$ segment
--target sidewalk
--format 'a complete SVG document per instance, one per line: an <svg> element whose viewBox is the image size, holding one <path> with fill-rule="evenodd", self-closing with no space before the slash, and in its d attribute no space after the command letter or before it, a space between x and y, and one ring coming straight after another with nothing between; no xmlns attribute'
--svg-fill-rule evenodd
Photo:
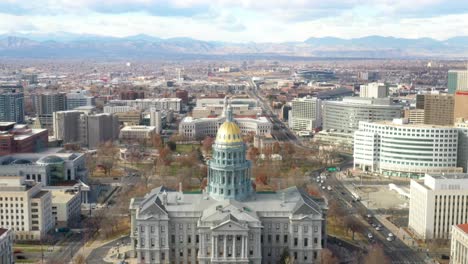
<svg viewBox="0 0 468 264"><path fill-rule="evenodd" d="M387 219L388 215L375 215L376 218L391 232L410 248L418 247L418 243L412 238L410 234L409 234L402 228L400 228L396 226L388 220Z"/></svg>
<svg viewBox="0 0 468 264"><path fill-rule="evenodd" d="M85 245L79 249L73 257L73 259L75 259L80 255L81 255L86 259L88 258L92 251L105 245L109 243L117 240L121 238L122 237L118 237L110 240L96 240L91 243L91 244Z"/></svg>

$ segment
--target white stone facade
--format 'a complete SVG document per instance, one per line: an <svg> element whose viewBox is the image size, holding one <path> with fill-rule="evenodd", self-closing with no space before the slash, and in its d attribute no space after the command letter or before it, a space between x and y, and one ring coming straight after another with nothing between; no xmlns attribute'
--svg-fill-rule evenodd
<svg viewBox="0 0 468 264"><path fill-rule="evenodd" d="M303 98L297 98L291 101L292 107L289 118L289 124L292 129L298 131L311 131L322 126L322 111L321 100L316 98L307 97Z"/></svg>
<svg viewBox="0 0 468 264"><path fill-rule="evenodd" d="M0 187L0 226L12 229L17 240L40 240L46 235L48 231L54 228L55 222L52 213L52 200L50 192L41 190L42 184L34 182L26 182L21 176L2 176L0 180L2 184Z"/></svg>
<svg viewBox="0 0 468 264"><path fill-rule="evenodd" d="M452 227L451 249L450 264L468 264L468 224L459 224Z"/></svg>
<svg viewBox="0 0 468 264"><path fill-rule="evenodd" d="M411 181L410 190L409 227L417 236L423 239L437 239L439 238L446 239L450 238L452 226L468 222L468 174L445 174L431 175L427 174L424 179L424 183L419 183L414 180Z"/></svg>

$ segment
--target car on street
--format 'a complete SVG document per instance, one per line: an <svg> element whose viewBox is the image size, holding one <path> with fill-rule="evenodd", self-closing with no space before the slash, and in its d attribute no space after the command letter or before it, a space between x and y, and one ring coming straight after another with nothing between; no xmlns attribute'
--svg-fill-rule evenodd
<svg viewBox="0 0 468 264"><path fill-rule="evenodd" d="M391 237L389 236L385 239L390 242L394 240L394 237Z"/></svg>
<svg viewBox="0 0 468 264"><path fill-rule="evenodd" d="M394 234L392 233L388 233L388 237L394 237Z"/></svg>
<svg viewBox="0 0 468 264"><path fill-rule="evenodd" d="M369 239L373 239L373 234L369 232L367 235Z"/></svg>
<svg viewBox="0 0 468 264"><path fill-rule="evenodd" d="M330 191L332 190L332 187L331 186L327 186L327 190Z"/></svg>

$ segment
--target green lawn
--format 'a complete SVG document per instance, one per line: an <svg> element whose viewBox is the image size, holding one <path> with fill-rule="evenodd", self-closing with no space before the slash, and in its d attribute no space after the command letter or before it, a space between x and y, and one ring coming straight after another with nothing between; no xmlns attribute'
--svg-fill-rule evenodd
<svg viewBox="0 0 468 264"><path fill-rule="evenodd" d="M197 149L201 146L198 144L177 144L176 148L176 152L182 154L184 154L192 152L192 151Z"/></svg>

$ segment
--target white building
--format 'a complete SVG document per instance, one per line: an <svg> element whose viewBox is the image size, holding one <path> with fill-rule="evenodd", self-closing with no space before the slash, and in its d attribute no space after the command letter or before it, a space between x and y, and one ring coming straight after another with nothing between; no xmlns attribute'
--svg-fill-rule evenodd
<svg viewBox="0 0 468 264"><path fill-rule="evenodd" d="M81 197L79 191L71 190L67 188L47 188L46 190L50 191L52 195L52 213L55 219L56 225L61 226L67 226L70 224L76 223L80 221L81 207Z"/></svg>
<svg viewBox="0 0 468 264"><path fill-rule="evenodd" d="M419 183L414 180L411 181L410 188L409 228L422 239L437 239L439 238L446 239L450 238L452 226L468 222L468 213L467 209L468 197L468 174L425 174L424 183Z"/></svg>
<svg viewBox="0 0 468 264"><path fill-rule="evenodd" d="M52 213L52 198L50 192L42 190L42 184L34 181L26 181L22 176L0 176L0 226L14 230L16 240L37 240L41 239L46 235L48 231L54 228L55 222Z"/></svg>
<svg viewBox="0 0 468 264"><path fill-rule="evenodd" d="M143 140L148 139L152 136L150 135L156 132L156 127L152 126L127 126L123 128L122 128L120 132L120 139L123 140Z"/></svg>
<svg viewBox="0 0 468 264"><path fill-rule="evenodd" d="M179 123L179 134L184 136L189 139L195 139L199 140L203 139L207 136L214 137L225 119L225 117L211 118L201 118L195 119L191 117L186 117ZM267 118L263 117L256 118L234 118L235 121L241 129L241 133L245 135L251 133L258 135L263 136L271 134L272 128L272 124Z"/></svg>
<svg viewBox="0 0 468 264"><path fill-rule="evenodd" d="M76 90L66 94L67 109L70 110L77 109L75 108L86 106L94 106L95 104L95 97L89 95L88 91L84 90Z"/></svg>
<svg viewBox="0 0 468 264"><path fill-rule="evenodd" d="M291 101L292 107L290 112L289 119L289 125L293 130L300 131L311 131L322 126L321 105L321 100L316 98L308 97L302 98L296 98Z"/></svg>
<svg viewBox="0 0 468 264"><path fill-rule="evenodd" d="M404 177L420 177L427 173L453 173L462 172L462 168L457 167L458 132L456 128L431 125L420 125L408 124L401 119L397 119L392 122L387 121L374 123L366 122L360 122L359 128L354 135L354 168L359 167L364 170L368 170L374 172L378 172L384 175Z"/></svg>
<svg viewBox="0 0 468 264"><path fill-rule="evenodd" d="M138 263L198 263L203 264L240 263L244 264L277 263L286 249L297 264L320 263L320 252L326 241L325 220L322 200L313 198L304 192L295 187L268 193L256 193L251 182L251 163L245 158L246 146L242 139L240 129L232 118L232 110L228 110L225 121L218 131L213 149L213 157L208 164L208 185L205 191L198 193L184 193L180 186L178 192L162 187L154 189L143 198L133 198L130 205L131 217L131 241Z"/></svg>
<svg viewBox="0 0 468 264"><path fill-rule="evenodd" d="M450 261L451 264L468 264L468 224L463 224L453 225L452 229L451 248Z"/></svg>
<svg viewBox="0 0 468 264"><path fill-rule="evenodd" d="M181 103L182 99L178 98L146 98L148 99L125 100L113 100L109 101L108 106L127 106L134 107L142 111L147 111L153 108L156 110L171 110L176 112L180 112L181 108Z"/></svg>
<svg viewBox="0 0 468 264"><path fill-rule="evenodd" d="M14 263L13 244L14 237L13 232L11 229L7 229L3 228L0 227L0 263L3 264L12 264Z"/></svg>
<svg viewBox="0 0 468 264"><path fill-rule="evenodd" d="M383 83L368 83L370 84L360 86L360 97L371 98L383 98L388 97L389 93L388 87Z"/></svg>
<svg viewBox="0 0 468 264"><path fill-rule="evenodd" d="M150 111L150 126L154 126L155 128L155 132L159 134L162 130L162 115L161 111Z"/></svg>
<svg viewBox="0 0 468 264"><path fill-rule="evenodd" d="M123 106L119 105L106 105L105 107L104 105L103 111L104 113L108 113L112 114L119 113L133 112L137 111L137 108L135 107L124 105Z"/></svg>

